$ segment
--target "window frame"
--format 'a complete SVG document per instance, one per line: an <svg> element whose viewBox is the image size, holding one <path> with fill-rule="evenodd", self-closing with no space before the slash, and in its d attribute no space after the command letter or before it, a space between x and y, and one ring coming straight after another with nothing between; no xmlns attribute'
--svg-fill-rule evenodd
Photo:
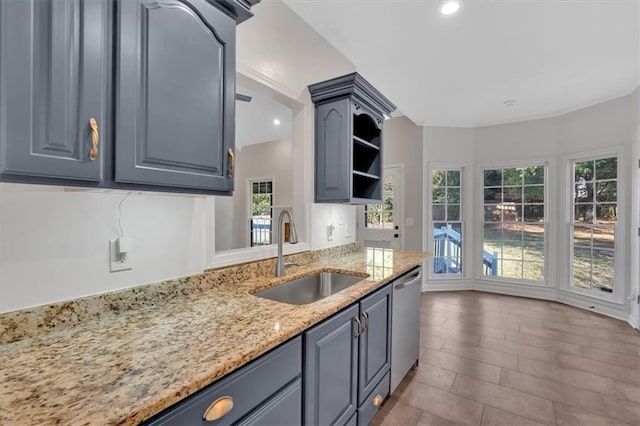
<svg viewBox="0 0 640 426"><path fill-rule="evenodd" d="M470 237L468 234L467 220L472 209L466 206L471 204L469 197L470 190L466 189L469 185L469 172L470 168L469 163L457 163L429 162L423 181L427 190L422 194L426 202L422 204L425 206L424 237L425 251L432 252L434 245L434 222L447 222L445 221L434 221L432 213L433 209L433 172L437 170L450 171L460 171L460 211L459 222L461 226L461 235L466 241L470 241ZM428 280L441 282L448 281L459 281L466 280L474 275L469 273L471 264L470 257L471 253L469 243L462 245L462 272L454 274L450 273L435 274L433 271L434 263L434 256L431 256L428 263Z"/></svg>
<svg viewBox="0 0 640 426"><path fill-rule="evenodd" d="M575 154L565 157L566 176L565 183L565 214L566 220L565 227L566 231L565 240L566 247L565 252L567 256L565 279L560 288L570 293L601 301L623 304L626 291L624 284L626 277L624 266L625 244L624 236L626 227L625 225L626 211L625 195L626 187L625 170L623 166L625 159L623 146L615 149L596 151ZM574 246L573 239L574 213L573 209L574 179L574 172L573 165L578 162L593 161L604 159L611 157L617 157L617 207L618 211L617 220L614 226L614 284L612 293L602 292L595 292L591 288L587 289L573 286L573 260Z"/></svg>
<svg viewBox="0 0 640 426"><path fill-rule="evenodd" d="M532 159L528 161L511 161L489 162L478 164L477 175L477 189L478 193L476 206L478 210L476 225L478 225L478 229L476 233L477 240L476 249L478 254L475 260L477 263L475 270L477 280L485 282L493 282L514 285L520 285L528 287L550 287L552 271L550 267L549 254L551 243L549 234L550 224L550 192L549 185L550 163L548 159ZM543 262L544 280L534 280L523 278L506 277L487 275L484 274L483 263L481 255L484 249L484 227L485 223L484 214L484 170L501 169L523 168L527 167L543 167L544 173L544 182L543 186L544 202L543 207L544 221L542 222L544 231Z"/></svg>
<svg viewBox="0 0 640 426"><path fill-rule="evenodd" d="M274 199L275 177L253 177L247 179L247 202L246 206L247 210L247 215L248 233L247 235L248 239L247 244L249 248L262 247L269 247L275 243L274 238L278 236L275 235L275 223L276 219L274 217ZM271 215L270 244L260 244L252 245L252 233L251 222L253 219L253 195L254 197L253 186L256 183L261 183L264 182L270 182L271 186L271 204L270 209Z"/></svg>

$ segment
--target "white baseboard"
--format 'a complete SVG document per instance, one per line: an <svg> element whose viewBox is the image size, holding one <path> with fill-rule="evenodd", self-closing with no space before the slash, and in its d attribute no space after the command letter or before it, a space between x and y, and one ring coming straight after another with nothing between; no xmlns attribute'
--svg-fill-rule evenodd
<svg viewBox="0 0 640 426"><path fill-rule="evenodd" d="M557 301L568 305L578 307L590 311L595 312L617 319L629 322L629 313L624 311L624 306L613 303L591 298L575 293L564 290L559 290Z"/></svg>

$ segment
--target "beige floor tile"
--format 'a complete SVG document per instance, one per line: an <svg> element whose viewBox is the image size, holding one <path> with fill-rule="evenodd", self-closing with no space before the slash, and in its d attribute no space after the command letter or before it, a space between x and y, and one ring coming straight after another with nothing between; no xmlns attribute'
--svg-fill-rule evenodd
<svg viewBox="0 0 640 426"><path fill-rule="evenodd" d="M450 390L456 376L456 373L442 368L425 363L421 363L414 371L414 379L422 383L448 391Z"/></svg>
<svg viewBox="0 0 640 426"><path fill-rule="evenodd" d="M418 424L418 422L422 415L423 411L399 401L397 397L392 396L387 400L373 419L370 424L372 426L414 426Z"/></svg>
<svg viewBox="0 0 640 426"><path fill-rule="evenodd" d="M440 350L444 344L446 338L438 336L431 334L425 334L427 335L421 333L420 340L420 346L436 350Z"/></svg>
<svg viewBox="0 0 640 426"><path fill-rule="evenodd" d="M542 361L549 363L556 363L556 352L555 352L529 345L502 340L485 337L482 337L478 346L482 347L531 359Z"/></svg>
<svg viewBox="0 0 640 426"><path fill-rule="evenodd" d="M426 411L424 411L420 419L419 418L418 426L456 426L460 423L455 423L446 419L440 417Z"/></svg>
<svg viewBox="0 0 640 426"><path fill-rule="evenodd" d="M504 339L506 329L497 322L487 323L487 321L480 322L471 322L459 319L447 319L442 325L442 327L454 329L477 335L500 339Z"/></svg>
<svg viewBox="0 0 640 426"><path fill-rule="evenodd" d="M636 369L640 369L640 356L620 354L601 349L586 347L582 347L582 353L584 357L598 361L625 367Z"/></svg>
<svg viewBox="0 0 640 426"><path fill-rule="evenodd" d="M614 385L613 385L615 389L623 398L627 400L635 403L640 404L640 386L630 384L618 381L614 381Z"/></svg>
<svg viewBox="0 0 640 426"><path fill-rule="evenodd" d="M580 346L577 344L556 340L534 336L512 331L507 331L505 335L505 340L517 343L524 344L541 348L557 352L571 354L581 356Z"/></svg>
<svg viewBox="0 0 640 426"><path fill-rule="evenodd" d="M541 362L524 358L519 358L518 363L518 371L534 376L551 380L589 390L606 394L615 394L614 380L612 379L577 370L560 367L558 365Z"/></svg>
<svg viewBox="0 0 640 426"><path fill-rule="evenodd" d="M640 417L640 405L620 400L615 397L596 392L581 389L576 387L505 369L502 373L502 385L507 387L578 408L592 411L606 417L610 417L623 422L636 423Z"/></svg>
<svg viewBox="0 0 640 426"><path fill-rule="evenodd" d="M611 351L617 353L629 354L633 355L637 354L637 350L635 346L618 343L614 338L601 340L592 338L587 336L575 335L565 332L537 328L530 326L520 326L520 332L522 334L562 341L577 344L583 346L598 348Z"/></svg>
<svg viewBox="0 0 640 426"><path fill-rule="evenodd" d="M458 375L454 382L451 392L463 397L475 400L536 421L546 424L554 424L554 415L552 401L487 382L462 375Z"/></svg>
<svg viewBox="0 0 640 426"><path fill-rule="evenodd" d="M542 326L546 329L561 331L575 335L579 335L588 337L592 339L597 338L608 340L613 339L611 332L606 330L597 330L592 327L588 327L572 325L557 321L544 321Z"/></svg>
<svg viewBox="0 0 640 426"><path fill-rule="evenodd" d="M417 381L411 381L398 395L399 400L414 407L431 413L455 423L473 425L479 425L481 420L482 412L483 408L482 404L424 384Z"/></svg>
<svg viewBox="0 0 640 426"><path fill-rule="evenodd" d="M614 337L619 341L626 344L633 345L640 349L640 331L629 328L627 332L621 333L614 333Z"/></svg>
<svg viewBox="0 0 640 426"><path fill-rule="evenodd" d="M470 345L454 341L448 339L443 346L441 350L452 354L499 366L513 369L517 369L517 358L515 355L484 348L475 347Z"/></svg>
<svg viewBox="0 0 640 426"><path fill-rule="evenodd" d="M426 336L433 335L447 339L471 345L477 346L480 340L481 336L474 334L466 333L462 331L451 329L446 329L442 327L424 326L421 323L421 336Z"/></svg>
<svg viewBox="0 0 640 426"><path fill-rule="evenodd" d="M556 422L557 426L630 426L630 424L617 421L611 418L602 416L581 408L577 408L556 402L554 402L554 408L556 416Z"/></svg>
<svg viewBox="0 0 640 426"><path fill-rule="evenodd" d="M636 370L589 359L565 354L558 354L558 362L560 366L587 372L609 378L636 385L640 385L640 370Z"/></svg>
<svg viewBox="0 0 640 426"><path fill-rule="evenodd" d="M516 415L500 409L485 404L481 426L539 426L544 425L544 423L540 423L521 416Z"/></svg>
<svg viewBox="0 0 640 426"><path fill-rule="evenodd" d="M421 353L420 364L429 364L455 372L460 373L486 381L494 383L499 383L501 374L501 368L497 366L476 361L471 359L458 356L443 352L431 350L425 350Z"/></svg>

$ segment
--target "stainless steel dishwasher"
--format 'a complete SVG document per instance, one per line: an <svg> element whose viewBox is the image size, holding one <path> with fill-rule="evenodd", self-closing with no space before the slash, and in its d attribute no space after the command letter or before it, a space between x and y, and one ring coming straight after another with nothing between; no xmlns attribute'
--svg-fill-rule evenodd
<svg viewBox="0 0 640 426"><path fill-rule="evenodd" d="M391 367L391 392L393 392L409 370L418 363L420 334L420 316L421 298L422 268L419 266L395 280L393 284L393 301Z"/></svg>

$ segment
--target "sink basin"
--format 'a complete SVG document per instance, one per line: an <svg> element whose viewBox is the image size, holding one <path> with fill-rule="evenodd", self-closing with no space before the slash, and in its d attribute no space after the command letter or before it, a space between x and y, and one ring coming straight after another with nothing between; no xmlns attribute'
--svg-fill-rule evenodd
<svg viewBox="0 0 640 426"><path fill-rule="evenodd" d="M340 273L322 272L316 274L293 280L277 286L254 294L255 296L280 302L299 305L309 304L332 295L353 285L365 279L361 276Z"/></svg>

